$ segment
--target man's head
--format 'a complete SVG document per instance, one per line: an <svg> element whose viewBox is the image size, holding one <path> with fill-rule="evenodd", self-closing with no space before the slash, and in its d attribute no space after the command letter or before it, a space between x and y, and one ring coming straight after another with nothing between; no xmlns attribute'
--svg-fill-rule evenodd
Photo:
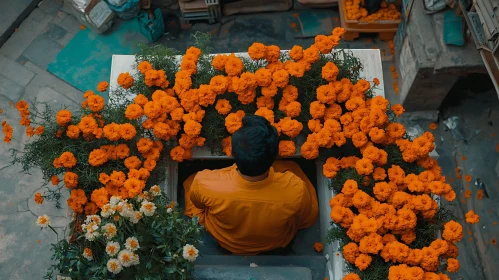
<svg viewBox="0 0 499 280"><path fill-rule="evenodd" d="M263 175L272 165L278 153L278 135L276 130L265 118L258 116L245 116L242 121L242 127L233 134L232 139L232 151L237 167L242 175L251 176L256 176Z"/></svg>

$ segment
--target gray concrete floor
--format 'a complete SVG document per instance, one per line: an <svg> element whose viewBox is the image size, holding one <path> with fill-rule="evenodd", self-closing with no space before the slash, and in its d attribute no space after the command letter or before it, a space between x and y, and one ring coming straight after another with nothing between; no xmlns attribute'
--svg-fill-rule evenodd
<svg viewBox="0 0 499 280"><path fill-rule="evenodd" d="M48 230L40 231L35 225L36 215L50 214L61 238L63 228L66 223L66 209L58 210L50 206L50 202L40 206L33 202L33 193L44 190L41 172L35 169L30 175L22 174L19 167L9 165L10 159L9 148L20 149L27 140L19 123L18 111L8 103L36 97L57 109L64 105L77 108L82 99L82 93L46 71L46 66L79 30L78 22L60 9L60 0L44 0L42 5L31 13L18 29L0 49L0 107L3 111L0 118L10 123L14 129L14 140L9 144L0 144L0 198L0 252L0 279L41 279L50 263L50 244L56 241L56 235ZM451 275L452 279L493 279L499 269L495 264L498 254L498 245L491 245L492 238L498 238L499 226L496 222L499 214L497 195L498 174L493 171L499 157L495 147L498 142L499 104L496 93L473 93L465 89L452 99L460 102L450 103L441 113L442 120L454 114L460 116L463 130L467 133L467 141L459 140L439 122L439 128L434 132L437 140L437 149L444 174L454 180L453 186L458 194L458 199L449 205L462 223L464 213L472 208L482 217L478 225L465 225L465 237L460 244L461 272ZM310 44L311 39L294 38L297 34L290 26L293 21L294 10L282 13L238 16L224 24L211 25L200 23L187 28L174 39L163 37L159 42L182 50L193 41L188 36L196 31L212 32L214 52L245 51L253 41L280 45L282 49L290 48L295 44ZM391 74L388 69L393 63L386 43L380 42L374 37L366 37L352 42L342 42L344 48L379 48L384 52L383 61L386 97L395 104L398 97L393 91ZM469 174L485 183L490 198L476 200L476 186L455 178L455 166L461 166L463 175ZM473 197L462 201L465 188L473 190ZM329 10L334 26L338 24L336 10ZM413 121L426 129L430 121ZM481 130L477 135L472 136L475 130ZM256 24L263 28L251 28ZM465 161L461 160L463 155L467 157Z"/></svg>

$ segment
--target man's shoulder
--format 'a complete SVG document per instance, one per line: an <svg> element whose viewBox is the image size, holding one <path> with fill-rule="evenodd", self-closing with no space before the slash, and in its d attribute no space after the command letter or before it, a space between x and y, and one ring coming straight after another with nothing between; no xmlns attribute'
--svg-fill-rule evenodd
<svg viewBox="0 0 499 280"><path fill-rule="evenodd" d="M304 191L306 186L305 187L305 182L298 176L290 171L286 171L284 172L275 172L274 177L274 182L278 185L284 186L287 188L292 188L300 191Z"/></svg>
<svg viewBox="0 0 499 280"><path fill-rule="evenodd" d="M196 180L217 180L224 179L228 178L231 174L233 166L230 166L230 167L219 169L212 170L208 169L203 170L198 172L195 177Z"/></svg>

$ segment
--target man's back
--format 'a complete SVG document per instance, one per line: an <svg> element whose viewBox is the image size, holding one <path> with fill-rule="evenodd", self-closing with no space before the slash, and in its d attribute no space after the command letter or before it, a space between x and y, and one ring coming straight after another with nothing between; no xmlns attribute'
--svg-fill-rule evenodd
<svg viewBox="0 0 499 280"><path fill-rule="evenodd" d="M304 181L291 172L275 172L272 167L267 178L257 182L249 182L242 178L235 165L221 170L205 170L200 172L195 176L190 189L190 198L195 207L202 210L198 213L207 230L215 237L222 247L234 253L251 255L285 246L291 241L298 229L311 226L316 220L318 215L315 191L306 185Z"/></svg>

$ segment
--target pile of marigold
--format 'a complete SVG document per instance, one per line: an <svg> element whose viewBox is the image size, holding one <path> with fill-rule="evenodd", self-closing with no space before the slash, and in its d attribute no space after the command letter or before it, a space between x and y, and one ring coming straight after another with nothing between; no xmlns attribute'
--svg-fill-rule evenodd
<svg viewBox="0 0 499 280"><path fill-rule="evenodd" d="M346 18L350 20L357 20L365 22L374 22L378 20L400 20L401 16L400 11L396 8L395 4L388 4L384 1L381 2L381 6L379 10L375 12L370 14L366 8L362 7L364 3L359 0L346 0L344 4L344 8L346 13Z"/></svg>

